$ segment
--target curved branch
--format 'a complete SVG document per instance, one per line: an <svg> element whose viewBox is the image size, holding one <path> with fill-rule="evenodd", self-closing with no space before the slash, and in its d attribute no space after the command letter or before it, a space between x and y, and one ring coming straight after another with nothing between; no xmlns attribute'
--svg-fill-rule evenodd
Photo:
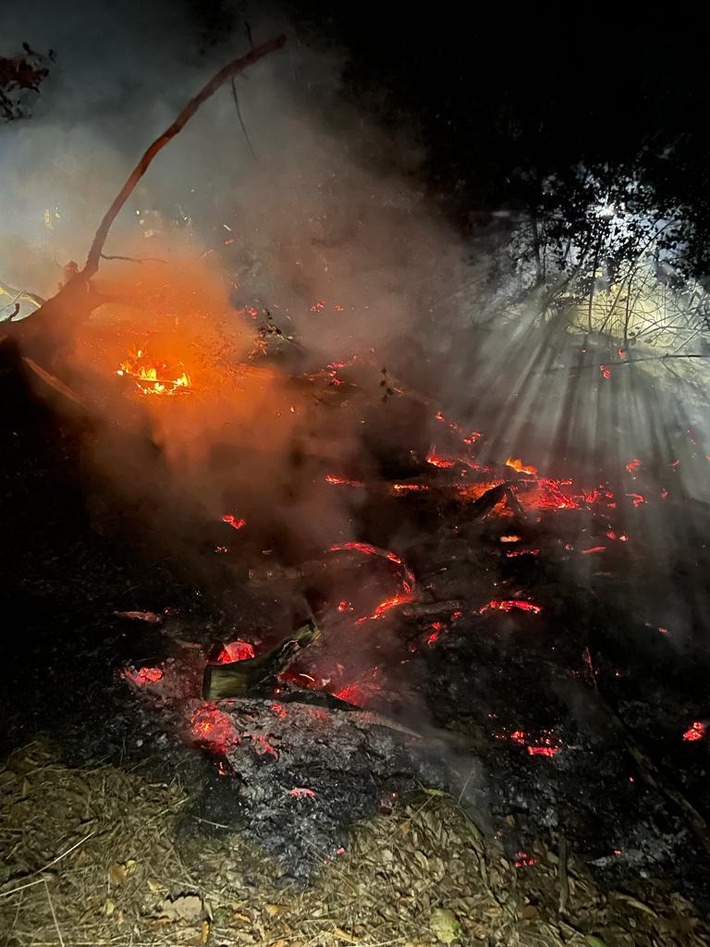
<svg viewBox="0 0 710 947"><path fill-rule="evenodd" d="M94 237L82 275L88 280L97 272L99 263L110 228L138 183L149 167L153 159L182 129L203 103L209 98L227 81L269 53L284 46L286 39L283 34L253 49L248 53L224 66L186 105L172 124L148 148L138 162L104 216Z"/></svg>

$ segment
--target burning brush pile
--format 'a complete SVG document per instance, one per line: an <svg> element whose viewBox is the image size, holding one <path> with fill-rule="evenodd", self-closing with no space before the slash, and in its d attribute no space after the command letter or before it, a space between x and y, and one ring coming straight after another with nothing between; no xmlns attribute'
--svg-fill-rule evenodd
<svg viewBox="0 0 710 947"><path fill-rule="evenodd" d="M149 755L169 766L178 759L201 785L193 819L217 829L233 829L277 859L283 873L306 882L347 847L350 828L363 817L396 809L399 799L420 788L450 794L481 832L495 833L515 870L533 871L532 840L552 832L605 878L674 877L698 898L706 897L698 870L710 848L703 811L710 803L701 761L706 752L707 661L666 617L667 580L648 551L664 504L678 512L673 462L659 472L633 456L611 475L584 482L567 471L548 471L526 455L495 457L483 417L465 427L368 349L337 360L299 342L296 313L254 301L237 309L229 304L234 285L210 260L122 262L101 279L96 274L109 227L154 155L222 82L284 41L261 46L220 72L146 154L101 223L85 266L34 314L10 326L34 383L81 427L81 490L89 496L92 536L122 547L146 565L144 581L127 582L104 597L98 652L115 666L112 684L92 704L92 734L77 730L91 757ZM172 603L148 588L148 575L158 566L194 593L190 602ZM313 319L348 318L320 299L307 308ZM683 544L695 543L707 527L699 514L684 532ZM709 557L699 552L691 562L701 575Z"/></svg>
<svg viewBox="0 0 710 947"><path fill-rule="evenodd" d="M483 460L486 430L465 430L367 354L319 366L262 308L214 320L204 277L176 278L149 319L142 312L142 333L119 309L76 338L70 381L93 421L85 449L97 497L94 523L105 535L122 535L140 552L176 560L204 596L201 611L122 599L109 618L122 654L115 679L116 701L136 696L126 751L210 762L194 816L204 824L233 827L276 859L287 876L307 881L348 845L349 830L361 818L391 809L422 786L451 794L481 831L496 833L519 870L533 868L532 840L545 832L563 833L580 856L608 878L694 873L681 851L702 851L707 842L695 800L705 792L691 764L705 745L705 723L696 717L703 687L697 673L672 650L672 631L624 608L620 585L633 573L653 596L638 538L645 534L644 508L665 500L664 487L647 478L640 493L641 463L630 463L615 483L579 484L572 478L546 476L524 459ZM669 766L685 767L686 791L666 775ZM670 677L657 671L659 656L677 668ZM105 737L118 728L109 718Z"/></svg>

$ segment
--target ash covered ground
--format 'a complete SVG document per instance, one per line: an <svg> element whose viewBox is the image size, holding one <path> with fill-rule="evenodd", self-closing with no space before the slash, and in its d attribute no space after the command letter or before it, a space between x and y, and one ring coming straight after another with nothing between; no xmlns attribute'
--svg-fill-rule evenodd
<svg viewBox="0 0 710 947"><path fill-rule="evenodd" d="M643 529L644 505L629 500L622 515L610 495L521 470L524 464L475 465L475 441L454 451L454 426L441 436L435 453L414 438L423 401L397 392L373 402L367 487L353 470L330 474L332 490L359 491L357 540L320 550L276 535L269 553L249 541L249 520L205 522L178 535L89 475L86 455L95 433L90 417L37 387L13 347L3 346L1 371L3 662L2 730L5 752L47 735L73 765L106 760L130 766L142 760L167 778L176 774L195 790L193 811L185 817L186 832L235 826L277 861L284 876L308 884L345 843L356 820L392 808L419 787L449 791L484 832L499 834L511 862L525 866L533 839L559 832L604 884L648 876L679 886L706 912L710 901L704 864L707 852L707 658L701 614L679 644L672 628L648 620L655 609L662 615L663 586L651 558L632 541ZM307 613L317 618L322 638L303 652L268 697L208 703L200 697L205 663L258 654L285 637ZM707 571L704 510L676 502L672 516L685 519L686 544L675 557L679 577L691 590ZM397 430L393 448L383 448L383 432Z"/></svg>

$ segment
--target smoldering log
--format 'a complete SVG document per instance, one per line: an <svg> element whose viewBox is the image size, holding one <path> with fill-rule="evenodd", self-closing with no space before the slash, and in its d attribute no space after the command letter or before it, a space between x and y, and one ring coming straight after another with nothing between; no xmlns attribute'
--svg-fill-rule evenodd
<svg viewBox="0 0 710 947"><path fill-rule="evenodd" d="M400 798L419 791L424 787L451 793L474 824L484 833L490 831L485 771L479 759L471 752L459 752L435 739L430 740L365 710L327 706L320 701L308 704L301 696L240 700L220 705L220 734L228 743L215 748L222 762L211 791L202 798L197 815L219 825L239 824L242 836L276 859L293 882L311 883L327 859L348 843L348 833L358 821L394 807Z"/></svg>
<svg viewBox="0 0 710 947"><path fill-rule="evenodd" d="M321 632L313 621L308 621L291 635L263 654L256 657L222 664L207 664L204 674L202 694L204 699L214 701L251 695L267 692L273 687L277 677L281 674L293 663L299 652L319 638Z"/></svg>

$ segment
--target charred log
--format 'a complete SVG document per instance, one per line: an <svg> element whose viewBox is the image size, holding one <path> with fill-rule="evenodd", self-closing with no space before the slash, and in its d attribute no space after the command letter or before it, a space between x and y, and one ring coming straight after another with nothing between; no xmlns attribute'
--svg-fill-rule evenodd
<svg viewBox="0 0 710 947"><path fill-rule="evenodd" d="M253 658L222 664L208 664L205 669L203 684L203 698L214 701L267 693L272 690L278 676L284 672L294 662L300 651L319 638L320 632L314 621L308 621L290 636L265 653Z"/></svg>

